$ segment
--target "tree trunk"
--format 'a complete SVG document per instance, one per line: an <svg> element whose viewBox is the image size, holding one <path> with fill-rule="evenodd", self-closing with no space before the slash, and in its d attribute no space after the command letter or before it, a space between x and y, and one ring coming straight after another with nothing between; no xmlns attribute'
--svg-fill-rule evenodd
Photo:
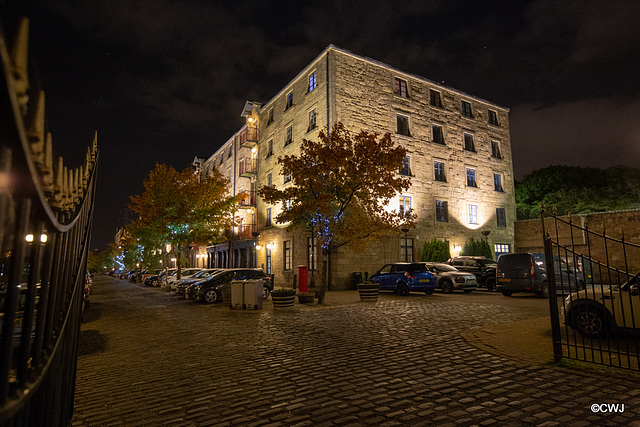
<svg viewBox="0 0 640 427"><path fill-rule="evenodd" d="M329 257L330 251L324 248L322 250L322 256L321 279L321 283L319 293L318 304L321 305L325 303L325 297L328 286L329 278Z"/></svg>

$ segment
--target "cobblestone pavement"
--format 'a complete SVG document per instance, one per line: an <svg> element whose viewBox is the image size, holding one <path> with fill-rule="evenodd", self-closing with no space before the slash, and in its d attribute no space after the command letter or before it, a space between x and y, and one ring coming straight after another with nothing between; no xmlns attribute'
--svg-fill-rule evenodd
<svg viewBox="0 0 640 427"><path fill-rule="evenodd" d="M512 358L495 356L469 345L460 335L465 329L494 323L516 321L538 316L545 306L537 300L506 299L499 295L476 292L470 295L412 295L406 298L384 293L377 303L358 302L354 292L344 292L339 302L327 307L297 306L289 311L274 311L269 300L260 311L243 311L185 301L163 291L105 277L95 277L92 303L82 328L73 426L210 426L401 425L508 425L575 426L640 425L640 384L521 362ZM591 404L624 404L624 412L593 412Z"/></svg>

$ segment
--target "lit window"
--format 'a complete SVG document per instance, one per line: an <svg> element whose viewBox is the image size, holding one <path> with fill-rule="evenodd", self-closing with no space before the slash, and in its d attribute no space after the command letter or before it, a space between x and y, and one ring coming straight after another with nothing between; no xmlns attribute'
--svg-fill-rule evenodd
<svg viewBox="0 0 640 427"><path fill-rule="evenodd" d="M316 128L316 109L314 109L309 112L309 123L308 130L306 131L310 131Z"/></svg>
<svg viewBox="0 0 640 427"><path fill-rule="evenodd" d="M502 159L500 148L500 145L498 141L491 141L492 152L491 156L494 158L498 159Z"/></svg>
<svg viewBox="0 0 640 427"><path fill-rule="evenodd" d="M467 185L469 187L477 187L476 178L476 173L475 169L468 168L466 169Z"/></svg>
<svg viewBox="0 0 640 427"><path fill-rule="evenodd" d="M446 182L445 166L444 162L434 161L434 180L442 182Z"/></svg>
<svg viewBox="0 0 640 427"><path fill-rule="evenodd" d="M310 92L314 90L317 86L317 75L315 70L314 72L309 75L309 79L308 92Z"/></svg>
<svg viewBox="0 0 640 427"><path fill-rule="evenodd" d="M462 116L470 118L472 118L472 114L471 105L469 102L463 100L462 102L461 100L461 112Z"/></svg>
<svg viewBox="0 0 640 427"><path fill-rule="evenodd" d="M395 83L394 92L395 94L404 98L408 98L407 83L406 81L398 78L395 78Z"/></svg>
<svg viewBox="0 0 640 427"><path fill-rule="evenodd" d="M445 143L443 131L443 127L439 125L433 124L435 125L432 125L433 142L436 143L440 144L445 145Z"/></svg>
<svg viewBox="0 0 640 427"><path fill-rule="evenodd" d="M272 224L271 208L267 208L266 211L266 221L265 226L271 226Z"/></svg>
<svg viewBox="0 0 640 427"><path fill-rule="evenodd" d="M399 195L399 210L401 215L403 215L411 210L411 197L409 196L405 196L401 195L400 197Z"/></svg>
<svg viewBox="0 0 640 427"><path fill-rule="evenodd" d="M472 204L468 204L468 223L473 225L477 225L478 223L478 209L477 205Z"/></svg>
<svg viewBox="0 0 640 427"><path fill-rule="evenodd" d="M494 190L498 192L503 192L502 180L502 176L499 174L494 174Z"/></svg>
<svg viewBox="0 0 640 427"><path fill-rule="evenodd" d="M505 208L496 208L496 217L497 223L496 223L498 227L506 227L506 215Z"/></svg>
<svg viewBox="0 0 640 427"><path fill-rule="evenodd" d="M465 151L476 152L475 148L473 135L465 133L464 136L464 149Z"/></svg>
<svg viewBox="0 0 640 427"><path fill-rule="evenodd" d="M441 95L440 92L434 90L430 90L430 105L441 108L443 107L441 99Z"/></svg>
<svg viewBox="0 0 640 427"><path fill-rule="evenodd" d="M506 244L496 243L494 245L494 253L495 251L497 255L501 254L510 253L510 244Z"/></svg>
<svg viewBox="0 0 640 427"><path fill-rule="evenodd" d="M441 201L437 200L436 203L436 220L439 222L448 222L448 202L446 201Z"/></svg>
<svg viewBox="0 0 640 427"><path fill-rule="evenodd" d="M272 251L268 246L266 249L266 274L268 275L272 274Z"/></svg>
<svg viewBox="0 0 640 427"><path fill-rule="evenodd" d="M292 250L291 241L285 241L283 242L284 258L284 270L291 270L292 268L292 253L291 255Z"/></svg>
<svg viewBox="0 0 640 427"><path fill-rule="evenodd" d="M293 91L290 92L286 94L286 105L285 110L288 109L293 106Z"/></svg>
<svg viewBox="0 0 640 427"><path fill-rule="evenodd" d="M489 110L488 111L489 117L488 115L489 120L489 124L497 126L499 125L498 120L497 114L495 111Z"/></svg>
<svg viewBox="0 0 640 427"><path fill-rule="evenodd" d="M398 114L397 117L397 133L401 135L410 136L411 136L409 129L409 117L402 115Z"/></svg>
<svg viewBox="0 0 640 427"><path fill-rule="evenodd" d="M286 129L286 131L285 146L290 144L291 142L292 144L292 125L288 126Z"/></svg>
<svg viewBox="0 0 640 427"><path fill-rule="evenodd" d="M308 237L307 240L307 256L308 262L307 264L309 268L309 270L316 270L316 259L317 261L316 252L316 246L315 237Z"/></svg>
<svg viewBox="0 0 640 427"><path fill-rule="evenodd" d="M403 164L402 168L399 173L402 175L408 176L412 176L411 169L411 167L410 156L405 156L404 161L403 159Z"/></svg>

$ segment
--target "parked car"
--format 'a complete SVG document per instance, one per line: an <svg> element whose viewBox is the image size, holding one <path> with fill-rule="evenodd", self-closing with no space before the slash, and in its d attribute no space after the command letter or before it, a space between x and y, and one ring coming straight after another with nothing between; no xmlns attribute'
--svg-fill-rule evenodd
<svg viewBox="0 0 640 427"><path fill-rule="evenodd" d="M429 271L424 263L413 262L415 263L394 263L386 265L369 277L370 281L378 284L380 290L392 290L400 295L407 296L411 292L424 292L427 294L432 294L436 287L436 281L434 275Z"/></svg>
<svg viewBox="0 0 640 427"><path fill-rule="evenodd" d="M477 281L479 287L485 287L491 291L496 290L496 263L494 260L480 256L459 256L451 258L447 262L447 264L451 265L460 271L475 274Z"/></svg>
<svg viewBox="0 0 640 427"><path fill-rule="evenodd" d="M425 264L430 272L435 275L436 281L436 288L441 289L443 293L451 293L455 290L461 290L466 293L470 293L477 288L477 280L474 274L460 271L454 267L447 264L426 262Z"/></svg>
<svg viewBox="0 0 640 427"><path fill-rule="evenodd" d="M203 269L200 268L185 268L187 269L182 269L180 279L184 279L189 278L197 273ZM172 275L167 278L167 284L171 286L171 291L174 292L176 291L175 285L177 280L177 269L175 274Z"/></svg>
<svg viewBox="0 0 640 427"><path fill-rule="evenodd" d="M176 281L175 286L176 290L176 294L181 297L185 297L185 291L188 286L192 284L206 279L222 269L203 269L194 275L188 278L183 279Z"/></svg>
<svg viewBox="0 0 640 427"><path fill-rule="evenodd" d="M191 284L187 288L185 292L186 298L201 301L207 303L213 303L222 299L222 293L225 287L229 288L232 280L264 280L263 291L263 299L267 299L273 289L273 284L270 277L260 269L248 268L236 268L219 271L215 273L205 280Z"/></svg>
<svg viewBox="0 0 640 427"><path fill-rule="evenodd" d="M564 323L582 335L589 338L606 337L620 329L630 330L637 333L640 328L640 293L639 289L640 271L621 286L590 286L586 289L572 293L566 298L562 309L564 316Z"/></svg>
<svg viewBox="0 0 640 427"><path fill-rule="evenodd" d="M543 298L548 298L549 292L548 279L544 254L534 253L525 253L521 254L504 254L499 256L497 266L498 291L507 296L520 292L532 292ZM569 292L585 288L584 279L579 269L573 267L562 257L554 256L554 271L556 288L557 292Z"/></svg>

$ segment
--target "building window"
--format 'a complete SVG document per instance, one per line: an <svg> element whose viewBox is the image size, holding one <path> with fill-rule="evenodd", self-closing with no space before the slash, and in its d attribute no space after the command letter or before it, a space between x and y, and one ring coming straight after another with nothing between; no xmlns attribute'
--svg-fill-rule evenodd
<svg viewBox="0 0 640 427"><path fill-rule="evenodd" d="M442 201L436 200L436 221L441 222L448 222L448 202L446 201Z"/></svg>
<svg viewBox="0 0 640 427"><path fill-rule="evenodd" d="M494 141L492 140L491 142L492 152L491 156L494 158L498 159L502 159L500 148L500 145L498 141Z"/></svg>
<svg viewBox="0 0 640 427"><path fill-rule="evenodd" d="M271 212L271 208L267 208L266 211L266 221L265 226L267 227L272 225L272 219Z"/></svg>
<svg viewBox="0 0 640 427"><path fill-rule="evenodd" d="M399 173L402 175L408 176L412 176L411 169L411 167L410 156L405 156L404 161L403 159L403 164L402 168Z"/></svg>
<svg viewBox="0 0 640 427"><path fill-rule="evenodd" d="M467 187L477 187L476 178L476 173L475 169L469 168L467 168L466 171L467 183Z"/></svg>
<svg viewBox="0 0 640 427"><path fill-rule="evenodd" d="M397 117L397 133L401 135L410 136L411 136L409 129L409 117L402 115L398 114Z"/></svg>
<svg viewBox="0 0 640 427"><path fill-rule="evenodd" d="M400 195L399 198L399 210L401 215L403 215L407 213L411 210L411 198L410 196L406 196Z"/></svg>
<svg viewBox="0 0 640 427"><path fill-rule="evenodd" d="M435 161L434 162L434 180L442 182L446 182L445 164L443 162Z"/></svg>
<svg viewBox="0 0 640 427"><path fill-rule="evenodd" d="M316 109L314 109L309 112L309 123L308 130L306 131L310 131L316 128Z"/></svg>
<svg viewBox="0 0 640 427"><path fill-rule="evenodd" d="M499 227L506 227L506 213L505 208L496 208L496 225Z"/></svg>
<svg viewBox="0 0 640 427"><path fill-rule="evenodd" d="M266 273L267 275L271 275L272 273L272 251L270 247L268 248L266 248Z"/></svg>
<svg viewBox="0 0 640 427"><path fill-rule="evenodd" d="M473 135L465 133L464 136L464 149L465 151L476 152L475 147Z"/></svg>
<svg viewBox="0 0 640 427"><path fill-rule="evenodd" d="M462 100L461 103L461 110L462 116L470 118L474 117L472 115L471 105L469 102Z"/></svg>
<svg viewBox="0 0 640 427"><path fill-rule="evenodd" d="M395 84L394 91L395 95L397 95L404 98L408 98L407 83L406 81L398 78L395 78Z"/></svg>
<svg viewBox="0 0 640 427"><path fill-rule="evenodd" d="M499 174L495 174L494 172L494 190L498 192L504 192L502 184L502 176Z"/></svg>
<svg viewBox="0 0 640 427"><path fill-rule="evenodd" d="M472 225L476 225L479 223L478 220L478 206L474 204L469 204L468 207L468 223Z"/></svg>
<svg viewBox="0 0 640 427"><path fill-rule="evenodd" d="M224 160L224 154L222 154L220 158L220 160L219 164L222 165Z"/></svg>
<svg viewBox="0 0 640 427"><path fill-rule="evenodd" d="M267 158L273 155L273 139L272 139L268 141L268 147L266 157Z"/></svg>
<svg viewBox="0 0 640 427"><path fill-rule="evenodd" d="M230 148L229 151L227 158L230 158L232 155L232 148Z"/></svg>
<svg viewBox="0 0 640 427"><path fill-rule="evenodd" d="M290 91L286 96L286 105L285 110L286 110L293 106L293 91Z"/></svg>
<svg viewBox="0 0 640 427"><path fill-rule="evenodd" d="M444 135L442 126L434 124L435 125L432 125L433 142L438 144L445 145Z"/></svg>
<svg viewBox="0 0 640 427"><path fill-rule="evenodd" d="M309 77L308 92L309 92L313 91L317 86L317 74L315 70L314 72L309 75Z"/></svg>
<svg viewBox="0 0 640 427"><path fill-rule="evenodd" d="M441 108L443 107L441 99L441 95L440 92L434 90L430 90L430 105Z"/></svg>
<svg viewBox="0 0 640 427"><path fill-rule="evenodd" d="M272 173L268 173L267 176L267 186L272 186Z"/></svg>
<svg viewBox="0 0 640 427"><path fill-rule="evenodd" d="M283 244L283 248L284 252L283 256L284 266L284 270L291 270L292 268L292 252L291 241L284 241Z"/></svg>
<svg viewBox="0 0 640 427"><path fill-rule="evenodd" d="M307 237L307 247L308 251L307 256L307 263L309 270L317 270L316 242L315 237Z"/></svg>
<svg viewBox="0 0 640 427"><path fill-rule="evenodd" d="M272 123L273 123L274 119L274 115L273 108L271 108L268 113L268 117L267 124L268 125Z"/></svg>
<svg viewBox="0 0 640 427"><path fill-rule="evenodd" d="M291 144L292 142L292 125L291 125L286 128L285 146Z"/></svg>
<svg viewBox="0 0 640 427"><path fill-rule="evenodd" d="M488 112L489 124L497 126L499 125L498 120L497 114L496 112L492 110L488 110Z"/></svg>
<svg viewBox="0 0 640 427"><path fill-rule="evenodd" d="M497 260L497 256L501 254L510 253L510 244L506 244L496 243L494 245L494 251L496 254L496 258Z"/></svg>
<svg viewBox="0 0 640 427"><path fill-rule="evenodd" d="M287 183L291 181L291 174L290 172L286 172L284 175L284 183Z"/></svg>
<svg viewBox="0 0 640 427"><path fill-rule="evenodd" d="M406 238L403 236L401 239L400 261L404 262L413 262L413 238Z"/></svg>

